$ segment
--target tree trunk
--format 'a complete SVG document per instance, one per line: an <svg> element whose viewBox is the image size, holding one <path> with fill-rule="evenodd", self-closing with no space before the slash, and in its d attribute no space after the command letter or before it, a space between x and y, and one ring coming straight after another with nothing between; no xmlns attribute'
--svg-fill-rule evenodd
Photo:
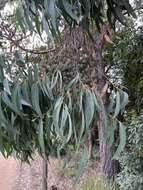
<svg viewBox="0 0 143 190"><path fill-rule="evenodd" d="M43 158L43 171L42 184L42 190L48 190L48 185L47 181L48 173L48 163L46 158Z"/></svg>
<svg viewBox="0 0 143 190"><path fill-rule="evenodd" d="M90 161L93 157L93 148L92 135L92 131L90 131L88 135L88 142L89 156Z"/></svg>
<svg viewBox="0 0 143 190"><path fill-rule="evenodd" d="M106 129L105 131L104 122L102 116L102 112L101 110L100 117L98 123L98 127L99 145L100 163L99 168L100 172L105 175L110 176L112 175L112 157L111 150L108 143ZM102 34L98 34L98 36L95 42L96 45L94 45L94 55L95 69L97 87L98 91L102 98L104 105L107 100L107 93L105 92L103 97L102 93L107 83L106 79L105 70L105 66L103 62L102 55L102 49L103 41Z"/></svg>
<svg viewBox="0 0 143 190"><path fill-rule="evenodd" d="M101 116L99 121L98 124L99 141L99 148L100 160L99 171L104 174L108 176L112 176L113 172L112 165L112 157L111 152L107 139L106 131L105 130Z"/></svg>

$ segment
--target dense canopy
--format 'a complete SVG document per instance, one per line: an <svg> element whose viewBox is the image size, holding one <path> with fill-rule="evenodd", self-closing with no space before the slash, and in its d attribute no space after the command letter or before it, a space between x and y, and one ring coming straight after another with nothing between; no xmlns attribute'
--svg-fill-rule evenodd
<svg viewBox="0 0 143 190"><path fill-rule="evenodd" d="M89 32L92 26L96 26L100 31L101 26L108 21L108 22L113 28L117 19L121 24L126 24L126 15L131 15L135 17L134 11L128 0L89 0L52 0L24 0L23 9L20 5L20 9L17 10L17 17L22 28L25 24L29 29L33 29L33 20L34 20L36 28L39 33L44 30L48 33L52 33L54 35L59 32L59 28L63 26L62 20L64 19L71 27L78 25L82 26L85 30Z"/></svg>

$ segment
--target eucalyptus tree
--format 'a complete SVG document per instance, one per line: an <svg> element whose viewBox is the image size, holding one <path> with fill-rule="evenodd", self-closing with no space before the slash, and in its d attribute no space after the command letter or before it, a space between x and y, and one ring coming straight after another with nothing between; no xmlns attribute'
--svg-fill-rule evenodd
<svg viewBox="0 0 143 190"><path fill-rule="evenodd" d="M5 151L9 155L14 149L17 153L17 156L22 160L29 160L36 147L42 156L47 157L52 154L52 150L57 149L58 153L70 143L74 143L78 148L92 128L98 125L100 161L100 172L108 175L112 175L112 158L113 154L111 148L114 141L114 132L119 126L120 141L114 156L115 159L123 149L125 145L125 128L117 118L119 114L123 112L129 96L121 89L110 81L106 75L106 65L103 61L102 51L105 43L112 43L111 39L115 29L117 20L126 25L127 16L135 16L134 11L128 0L117 1L113 0L108 0L104 1L98 0L45 0L25 0L20 2L16 14L17 20L24 34L30 30L38 33L41 37L44 30L50 39L60 39L67 26L70 27L71 39L78 59L79 52L86 48L86 53L89 57L90 67L92 66L91 76L92 82L90 85L85 84L78 74L78 69L76 70L77 76L67 85L62 86L62 78L60 72L54 73L50 81L47 75L39 77L39 71L30 67L23 79L18 84L10 83L4 78L2 80L1 105L2 135L1 151L5 156ZM87 159L87 152L85 147L80 169L81 169ZM9 130L7 126L13 126ZM27 130L27 124L29 127ZM58 144L58 147L54 147Z"/></svg>
<svg viewBox="0 0 143 190"><path fill-rule="evenodd" d="M107 89L114 90L116 91L116 86L114 89L112 84L109 83L106 77L105 70L105 66L102 59L102 49L105 41L111 42L110 37L112 28L115 28L115 24L117 20L123 24L127 23L126 22L126 15L130 15L135 16L133 9L129 3L129 1L102 1L98 0L98 1L93 0L89 1L78 0L72 1L64 1L66 0L58 1L48 0L42 1L32 1L25 0L22 8L17 10L17 18L21 27L24 28L26 27L33 30L34 26L39 34L44 30L46 31L49 36L58 36L61 32L63 27L63 23L65 23L71 27L71 29L77 32L78 39L75 40L77 45L76 49L86 48L91 59L91 62L94 68L91 74L93 83L93 88L97 89L103 100L104 104L108 102L107 93ZM112 156L111 151L108 142L107 132L106 132L101 114L98 123L98 127L100 147L100 157L101 161L100 168L101 172L105 173L110 174L112 169L112 162L111 164ZM119 97L117 95L117 103L118 101ZM117 113L118 112L118 108L116 108ZM33 26L33 20L35 21Z"/></svg>
<svg viewBox="0 0 143 190"><path fill-rule="evenodd" d="M123 148L125 141L124 128L121 123L116 120L117 115L120 113L127 101L127 94L114 85L107 79L105 71L105 65L103 62L102 53L102 49L105 42L112 42L110 39L112 31L116 26L116 20L126 25L126 15L135 16L133 9L130 4L128 0L121 1L109 0L104 1L98 0L93 0L89 1L85 0L61 0L56 1L52 0L46 0L42 1L38 0L24 0L20 5L16 12L16 16L20 26L25 33L27 28L27 30L37 31L41 35L43 31L47 31L46 32L50 38L58 37L66 25L70 26L71 30L77 32L79 38L76 41L80 42L75 45L76 50L83 48L87 49L88 54L91 58L91 63L94 69L91 74L92 79L93 83L91 88L96 92L100 102L101 108L99 113L99 117L96 122L98 126L100 150L100 157L101 161L100 166L100 172L107 174L112 174L112 157L111 148L109 144L108 137L110 136L108 133L107 126L112 125L116 128L115 125L119 125L121 137L121 141L120 145L117 150L119 153ZM93 109L87 106L88 112L84 115L85 119L87 116L90 121L93 116ZM110 130L113 138L113 134L114 130ZM88 105L92 106L91 101ZM104 105L107 105L105 110ZM89 98L91 97L89 94Z"/></svg>

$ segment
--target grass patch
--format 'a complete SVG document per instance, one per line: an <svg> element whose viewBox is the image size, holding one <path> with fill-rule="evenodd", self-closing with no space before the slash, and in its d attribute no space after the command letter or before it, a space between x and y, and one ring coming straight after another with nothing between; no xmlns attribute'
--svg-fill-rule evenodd
<svg viewBox="0 0 143 190"><path fill-rule="evenodd" d="M81 183L79 190L119 190L119 188L115 182L113 182L113 180L106 179L108 178L103 176L97 175L99 176L89 177L88 178L86 181L82 182Z"/></svg>

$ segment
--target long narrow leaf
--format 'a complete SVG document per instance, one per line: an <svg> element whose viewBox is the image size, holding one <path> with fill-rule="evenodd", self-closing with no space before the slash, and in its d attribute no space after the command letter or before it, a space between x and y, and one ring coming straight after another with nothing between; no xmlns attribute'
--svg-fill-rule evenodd
<svg viewBox="0 0 143 190"><path fill-rule="evenodd" d="M31 90L32 104L33 107L37 114L42 118L42 114L39 103L40 103L39 100L39 90L38 83L34 83L32 86Z"/></svg>
<svg viewBox="0 0 143 190"><path fill-rule="evenodd" d="M41 118L38 126L39 128L38 138L39 140L39 144L41 148L43 154L45 155L45 148L44 137L44 133L43 122Z"/></svg>
<svg viewBox="0 0 143 190"><path fill-rule="evenodd" d="M120 95L119 91L117 91L116 96L116 104L115 111L113 116L114 118L117 117L120 112L121 108L120 101Z"/></svg>
<svg viewBox="0 0 143 190"><path fill-rule="evenodd" d="M124 150L126 143L126 129L124 125L120 122L119 123L119 133L120 141L117 149L113 157L113 159L117 159L120 155L123 150Z"/></svg>
<svg viewBox="0 0 143 190"><path fill-rule="evenodd" d="M81 159L80 159L78 167L76 173L74 182L77 183L78 183L80 178L83 173L87 163L88 159L88 152L86 147L84 147L84 149L81 155Z"/></svg>

